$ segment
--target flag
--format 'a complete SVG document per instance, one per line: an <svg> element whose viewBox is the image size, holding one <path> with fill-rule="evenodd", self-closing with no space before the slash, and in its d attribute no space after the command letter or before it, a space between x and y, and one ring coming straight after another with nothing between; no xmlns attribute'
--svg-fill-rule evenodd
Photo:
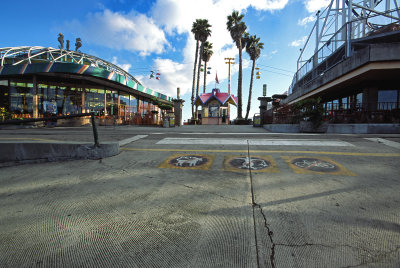
<svg viewBox="0 0 400 268"><path fill-rule="evenodd" d="M218 77L216 72L216 75L215 80L218 85L219 83Z"/></svg>

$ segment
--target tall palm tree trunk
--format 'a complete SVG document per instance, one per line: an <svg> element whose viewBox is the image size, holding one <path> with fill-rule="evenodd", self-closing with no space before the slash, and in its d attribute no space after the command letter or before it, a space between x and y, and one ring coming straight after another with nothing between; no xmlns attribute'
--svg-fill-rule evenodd
<svg viewBox="0 0 400 268"><path fill-rule="evenodd" d="M196 71L198 56L199 44L199 40L197 40L196 45L196 50L194 66L193 73L192 93L191 101L192 109L192 119L196 118L195 117L194 103L195 93L195 87L196 75Z"/></svg>
<svg viewBox="0 0 400 268"><path fill-rule="evenodd" d="M198 67L197 78L196 95L196 99L198 95L199 97L199 85L201 69L201 57L199 57L199 62ZM202 42L200 48L200 55L204 54L203 53L204 42ZM198 119L198 110L196 105L195 118L196 119Z"/></svg>
<svg viewBox="0 0 400 268"><path fill-rule="evenodd" d="M238 102L237 115L238 119L242 119L242 46L240 38L239 41L239 64L238 83Z"/></svg>
<svg viewBox="0 0 400 268"><path fill-rule="evenodd" d="M252 66L251 77L249 90L248 101L246 112L245 120L249 119L248 118L251 104L252 90L254 74L255 66L255 60L253 60Z"/></svg>

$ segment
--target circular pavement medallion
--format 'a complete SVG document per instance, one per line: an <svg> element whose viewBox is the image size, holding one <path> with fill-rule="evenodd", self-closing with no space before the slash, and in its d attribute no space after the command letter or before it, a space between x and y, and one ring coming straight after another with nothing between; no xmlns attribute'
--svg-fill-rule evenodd
<svg viewBox="0 0 400 268"><path fill-rule="evenodd" d="M174 158L168 162L168 163L177 167L195 167L203 165L207 163L208 161L208 159L197 155L184 155L186 156L181 156Z"/></svg>
<svg viewBox="0 0 400 268"><path fill-rule="evenodd" d="M260 170L265 169L271 166L271 163L267 160L255 157L251 157L249 160L249 157L238 157L229 161L229 164L234 167L239 169L243 169Z"/></svg>
<svg viewBox="0 0 400 268"><path fill-rule="evenodd" d="M322 160L314 158L296 158L291 161L291 163L295 166L299 168L305 169L318 172L334 172L339 170L339 167L332 163Z"/></svg>

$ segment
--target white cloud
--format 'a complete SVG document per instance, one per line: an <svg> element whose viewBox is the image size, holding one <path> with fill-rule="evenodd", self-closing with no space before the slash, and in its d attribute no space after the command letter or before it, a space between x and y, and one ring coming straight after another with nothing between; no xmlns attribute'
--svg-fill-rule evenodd
<svg viewBox="0 0 400 268"><path fill-rule="evenodd" d="M212 34L209 40L213 45L214 53L208 65L213 68L207 79L208 83L214 83L215 71L218 71L218 76L220 83L228 77L228 69L223 59L227 57L235 57L238 63L238 51L226 29L226 18L233 10L237 10L245 14L246 10L250 7L260 11L271 11L283 9L287 4L289 0L157 0L146 14L140 14L136 12L124 13L114 12L107 9L87 16L86 20L81 22L74 21L70 22L70 28L74 28L72 31L81 33L85 41L115 49L126 50L138 53L142 56L154 54L161 55L158 59L154 60L152 68L158 70L162 73L160 81L153 79L133 73L145 86L172 96L176 95L176 88L180 86L182 95L191 90L195 49L196 44L191 29L193 23L196 19L203 18L207 19L211 25ZM171 38L186 38L186 42L182 52L182 60L176 62L167 58L161 58L165 50L179 52L178 48L171 47L166 37ZM231 76L237 71L237 63L232 69ZM132 66L120 64L119 66L131 69ZM244 68L248 67L249 63L244 61Z"/></svg>
<svg viewBox="0 0 400 268"><path fill-rule="evenodd" d="M303 19L298 21L298 25L303 26L307 25L309 23L316 21L316 17L313 13L313 15L311 15L307 17L303 18Z"/></svg>
<svg viewBox="0 0 400 268"><path fill-rule="evenodd" d="M284 8L288 2L288 0L253 0L255 1L251 1L251 5L256 9L263 10L279 10Z"/></svg>
<svg viewBox="0 0 400 268"><path fill-rule="evenodd" d="M122 69L129 73L129 71L132 66L132 65L128 63L124 64L118 63L118 59L115 55L112 59L111 63L112 63L116 65Z"/></svg>
<svg viewBox="0 0 400 268"><path fill-rule="evenodd" d="M169 95L170 96L176 97L176 88L180 86L182 90L182 85L187 85L192 83L192 69L189 64L184 64L176 62L170 59L162 59L158 58L154 60L154 69L160 73L160 80L155 79L151 79L147 76L137 76L138 79L147 87Z"/></svg>
<svg viewBox="0 0 400 268"><path fill-rule="evenodd" d="M206 18L212 26L211 28L212 34L208 41L212 43L214 53L207 65L212 68L211 73L207 77L207 83L214 85L215 77L215 71L217 71L220 84L228 77L228 68L223 59L227 57L235 57L238 64L238 50L233 43L230 35L226 28L226 18L234 9L244 13L251 6L258 10L268 11L283 9L289 0L205 0L201 1L195 0L158 0L153 7L150 13L156 24L163 28L169 35L180 34L186 34L187 38L186 45L183 49L183 60L185 68L176 71L169 76L176 76L177 80L165 81L163 76L162 78L163 82L156 88L166 88L175 95L176 87L181 87L182 94L184 94L192 89L193 66L195 57L195 49L196 43L191 32L191 28L194 21L199 18ZM238 71L238 65L232 66L231 75ZM250 64L244 60L243 68L247 68ZM200 84L203 84L203 77ZM188 77L183 80L182 77ZM165 63L168 59L164 59ZM244 19L246 22L246 15Z"/></svg>
<svg viewBox="0 0 400 268"><path fill-rule="evenodd" d="M88 15L85 21L81 22L74 21L69 24L69 28L73 28L73 31L77 31L81 33L84 41L101 45L111 48L120 50L122 49L137 52L143 57L152 53L161 54L169 44L162 29L157 26L152 19L142 14L135 14L131 13L127 14L123 14L105 9L104 11Z"/></svg>
<svg viewBox="0 0 400 268"><path fill-rule="evenodd" d="M307 36L303 36L301 39L295 40L290 43L289 46L296 47L298 47L304 44L307 38Z"/></svg>
<svg viewBox="0 0 400 268"><path fill-rule="evenodd" d="M304 3L307 10L307 11L312 12L313 12L324 9L325 8L330 4L331 0L306 0Z"/></svg>

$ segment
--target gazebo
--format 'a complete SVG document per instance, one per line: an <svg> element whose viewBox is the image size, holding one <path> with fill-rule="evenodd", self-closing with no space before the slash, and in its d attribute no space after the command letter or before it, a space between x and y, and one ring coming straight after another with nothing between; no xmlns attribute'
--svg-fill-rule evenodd
<svg viewBox="0 0 400 268"><path fill-rule="evenodd" d="M197 97L194 103L197 106L202 106L201 115L201 122L203 125L210 124L214 125L221 124L229 124L229 116L228 109L230 104L237 106L237 97L231 94L220 92L220 89L214 88L211 93L204 93Z"/></svg>

